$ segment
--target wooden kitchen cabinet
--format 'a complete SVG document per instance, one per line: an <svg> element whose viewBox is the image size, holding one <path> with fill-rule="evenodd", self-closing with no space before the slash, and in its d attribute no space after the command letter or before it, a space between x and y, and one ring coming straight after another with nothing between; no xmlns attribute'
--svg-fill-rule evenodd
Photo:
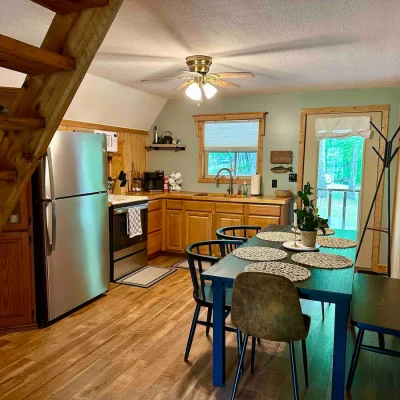
<svg viewBox="0 0 400 400"><path fill-rule="evenodd" d="M34 283L30 236L29 232L8 232L0 235L0 275L1 279L0 284L0 328L20 327L33 324L35 320Z"/></svg>
<svg viewBox="0 0 400 400"><path fill-rule="evenodd" d="M30 185L27 185L21 192L20 200L14 209L9 220L5 225L2 232L11 231L17 231L28 230L29 226L29 213L30 203L29 198L31 194ZM17 218L18 222L10 222L11 218Z"/></svg>
<svg viewBox="0 0 400 400"><path fill-rule="evenodd" d="M183 211L172 209L174 210L167 209L165 213L165 246L166 250L181 252L184 251L183 244Z"/></svg>
<svg viewBox="0 0 400 400"><path fill-rule="evenodd" d="M266 216L262 216L258 215L258 216L253 215L249 215L247 225L254 225L259 226L263 229L272 224L279 224L280 222L280 218L278 217Z"/></svg>
<svg viewBox="0 0 400 400"><path fill-rule="evenodd" d="M231 214L214 214L214 234L213 239L214 237L216 238L215 232L216 230L224 227L240 225L244 225L244 217L243 215Z"/></svg>
<svg viewBox="0 0 400 400"><path fill-rule="evenodd" d="M158 254L162 250L163 228L163 213L162 206L163 204L161 199L149 201L148 216L148 237L147 252L149 257L152 258Z"/></svg>
<svg viewBox="0 0 400 400"><path fill-rule="evenodd" d="M213 234L212 213L206 212L202 212L186 211L185 216L185 246L186 246L192 243L203 241L211 240Z"/></svg>

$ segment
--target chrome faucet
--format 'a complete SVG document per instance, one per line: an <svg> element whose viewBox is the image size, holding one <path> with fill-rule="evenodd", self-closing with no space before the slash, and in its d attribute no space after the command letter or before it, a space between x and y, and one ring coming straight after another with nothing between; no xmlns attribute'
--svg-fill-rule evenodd
<svg viewBox="0 0 400 400"><path fill-rule="evenodd" d="M222 170L223 171L228 171L230 175L230 181L229 186L227 190L227 191L229 194L233 194L233 176L232 172L236 170L235 169L221 168L217 173L217 174L214 179L217 181L219 180L219 176Z"/></svg>

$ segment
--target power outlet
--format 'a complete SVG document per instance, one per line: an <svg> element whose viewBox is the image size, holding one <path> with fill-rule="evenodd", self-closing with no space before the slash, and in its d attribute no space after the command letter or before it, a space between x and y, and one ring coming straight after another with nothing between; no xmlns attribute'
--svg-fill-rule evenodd
<svg viewBox="0 0 400 400"><path fill-rule="evenodd" d="M277 188L277 181L278 180L274 179L272 181L272 188Z"/></svg>

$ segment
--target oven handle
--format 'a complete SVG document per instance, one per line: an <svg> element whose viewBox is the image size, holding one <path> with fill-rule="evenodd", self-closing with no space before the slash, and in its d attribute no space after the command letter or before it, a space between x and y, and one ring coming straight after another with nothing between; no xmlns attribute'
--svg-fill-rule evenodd
<svg viewBox="0 0 400 400"><path fill-rule="evenodd" d="M142 205L127 207L120 208L114 209L114 215L124 214L128 213L128 209L133 208L137 208L141 210L146 209L148 209L148 204L142 204Z"/></svg>

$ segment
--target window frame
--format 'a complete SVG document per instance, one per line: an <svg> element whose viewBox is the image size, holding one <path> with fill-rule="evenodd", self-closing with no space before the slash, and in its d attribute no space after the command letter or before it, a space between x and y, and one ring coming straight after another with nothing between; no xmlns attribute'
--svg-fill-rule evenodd
<svg viewBox="0 0 400 400"><path fill-rule="evenodd" d="M214 177L211 177L206 174L207 170L207 164L208 160L206 158L208 152L204 150L204 125L206 122L227 121L253 121L258 120L259 124L258 131L258 138L257 161L256 174L262 174L263 146L263 138L265 135L266 112L248 112L244 113L213 114L199 115L194 115L193 117L196 124L196 134L198 138L198 183L215 183ZM236 184L242 183L245 179L248 183L251 176L240 176L240 178L234 177L232 182ZM229 177L221 175L220 183L229 184Z"/></svg>

